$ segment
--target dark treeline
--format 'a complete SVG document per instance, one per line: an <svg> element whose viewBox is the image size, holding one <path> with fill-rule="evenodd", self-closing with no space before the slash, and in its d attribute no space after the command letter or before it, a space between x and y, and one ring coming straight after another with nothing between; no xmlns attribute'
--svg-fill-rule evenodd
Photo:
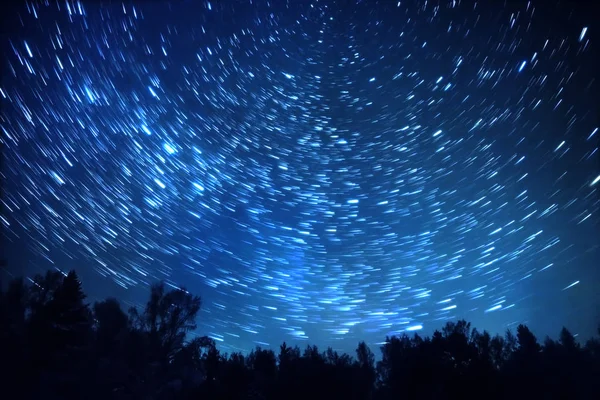
<svg viewBox="0 0 600 400"><path fill-rule="evenodd" d="M257 348L247 355L221 353L209 337L186 340L186 334L195 328L195 320L201 304L200 298L181 290L166 290L164 285L153 286L145 309L124 312L116 300L110 299L90 305L86 304L80 282L75 273L48 272L27 285L23 279L10 282L0 294L1 397L8 399L226 399L441 399L585 399L600 398L600 339L591 339L582 347L564 327L557 342L547 338L542 345L526 326L520 325L514 334L510 330L502 337L479 332L464 321L450 322L430 337L415 336L389 337L381 348L381 360L376 363L374 355L364 342L359 343L354 356L339 354L330 348L323 352L313 345L302 350L282 344L278 352Z"/></svg>

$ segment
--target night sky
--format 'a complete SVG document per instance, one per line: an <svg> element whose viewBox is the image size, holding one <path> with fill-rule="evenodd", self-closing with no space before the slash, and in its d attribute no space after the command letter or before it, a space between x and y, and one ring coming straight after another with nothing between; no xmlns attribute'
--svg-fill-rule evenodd
<svg viewBox="0 0 600 400"><path fill-rule="evenodd" d="M280 344L316 344L351 351L360 339L373 346L389 335L413 331L429 334L450 319L464 318L494 334L524 322L540 337L557 334L563 325L584 339L593 334L600 321L600 178L598 146L598 54L592 2L517 1L372 1L246 0L110 3L61 1L20 4L4 14L1 102L3 252L8 265L1 279L16 275L32 276L53 268L78 271L91 302L109 296L120 298L126 306L146 303L149 285L159 279L203 297L197 334L212 336L225 351Z"/></svg>

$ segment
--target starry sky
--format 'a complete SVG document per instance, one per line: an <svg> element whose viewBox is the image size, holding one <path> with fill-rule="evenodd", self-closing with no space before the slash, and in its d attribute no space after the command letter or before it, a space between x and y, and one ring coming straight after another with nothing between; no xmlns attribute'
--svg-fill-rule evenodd
<svg viewBox="0 0 600 400"><path fill-rule="evenodd" d="M494 334L526 322L538 336L556 335L564 324L581 337L591 336L600 321L598 98L598 55L591 3L542 1L284 1L244 0L105 3L62 1L20 3L4 13L2 82L0 88L3 164L0 220L6 269L2 275L33 275L53 268L78 271L91 301L112 295L128 306L145 303L149 285L161 279L174 288L182 286L204 298L197 334L212 336L225 351L247 350L257 345L277 347L282 341L303 346L308 343L351 351L360 339L373 346L389 335L418 331L427 334L452 319L464 318Z"/></svg>

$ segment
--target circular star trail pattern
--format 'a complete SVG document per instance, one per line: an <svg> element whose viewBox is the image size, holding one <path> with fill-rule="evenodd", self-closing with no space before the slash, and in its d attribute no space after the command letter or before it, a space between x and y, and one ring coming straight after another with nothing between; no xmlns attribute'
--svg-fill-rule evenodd
<svg viewBox="0 0 600 400"><path fill-rule="evenodd" d="M342 348L362 339L374 344L393 334L438 328L448 319L467 318L480 328L500 332L517 322L530 322L549 331L558 331L569 314L588 319L597 279L593 271L597 250L599 173L594 98L595 84L591 30L566 9L525 2L489 7L471 1L413 2L189 2L107 5L70 2L26 4L15 16L5 47L5 72L1 89L4 163L3 170L2 221L10 257L28 261L18 267L32 274L49 268L78 269L100 296L117 295L132 304L143 304L148 285L161 278L174 287L184 286L204 298L198 334L208 334L229 350L303 341Z"/></svg>

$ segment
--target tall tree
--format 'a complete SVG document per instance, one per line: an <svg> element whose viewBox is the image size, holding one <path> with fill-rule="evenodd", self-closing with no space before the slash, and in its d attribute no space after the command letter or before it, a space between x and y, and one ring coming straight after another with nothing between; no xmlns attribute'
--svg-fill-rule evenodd
<svg viewBox="0 0 600 400"><path fill-rule="evenodd" d="M134 308L130 310L131 322L145 335L149 345L153 350L157 362L168 363L177 351L181 350L184 345L185 335L196 328L196 317L201 305L200 297L192 295L184 289L176 289L166 292L164 282L152 285L150 297L142 314L139 314L138 310Z"/></svg>
<svg viewBox="0 0 600 400"><path fill-rule="evenodd" d="M35 278L31 293L31 313L28 326L31 354L30 362L33 368L32 373L38 376L43 381L47 382L47 391L56 395L70 397L80 395L84 388L86 376L84 367L88 356L91 333L91 315L88 305L84 303L86 297L76 273L72 271L65 275L59 272L48 272L45 277L39 276Z"/></svg>
<svg viewBox="0 0 600 400"><path fill-rule="evenodd" d="M28 296L28 289L22 278L18 278L9 282L6 291L2 291L2 285L0 285L0 355L0 369L7 383L3 389L6 393L11 392L11 388L17 390L27 384L29 378L27 369L28 359L28 354L27 349L29 345L26 335L27 312L29 299Z"/></svg>
<svg viewBox="0 0 600 400"><path fill-rule="evenodd" d="M356 350L358 373L358 378L355 384L358 390L357 397L367 399L372 397L372 392L376 379L377 375L375 367L375 356L365 342L361 340Z"/></svg>

